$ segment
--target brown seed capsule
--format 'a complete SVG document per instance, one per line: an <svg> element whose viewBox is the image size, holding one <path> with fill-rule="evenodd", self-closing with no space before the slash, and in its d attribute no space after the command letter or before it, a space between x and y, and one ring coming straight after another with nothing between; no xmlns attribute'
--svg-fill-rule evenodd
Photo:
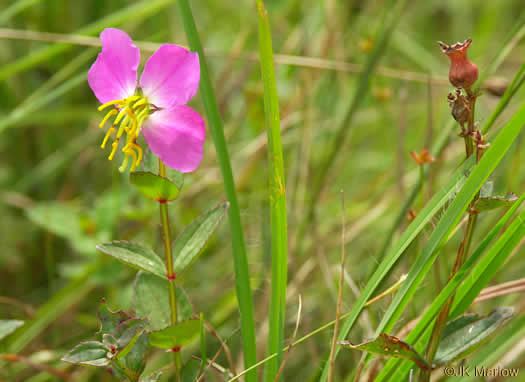
<svg viewBox="0 0 525 382"><path fill-rule="evenodd" d="M469 39L462 43L457 43L450 46L441 42L438 42L441 48L443 53L447 55L451 60L451 64L449 72L449 80L451 84L457 88L463 88L469 90L478 78L478 67L467 58L467 50L473 40Z"/></svg>

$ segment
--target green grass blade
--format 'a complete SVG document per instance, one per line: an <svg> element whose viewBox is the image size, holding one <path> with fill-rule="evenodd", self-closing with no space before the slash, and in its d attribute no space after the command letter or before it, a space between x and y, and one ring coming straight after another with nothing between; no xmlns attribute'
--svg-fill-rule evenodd
<svg viewBox="0 0 525 382"><path fill-rule="evenodd" d="M255 329L252 294L249 279L249 272L242 226L240 217L240 213L229 156L224 135L223 126L209 74L205 57L189 4L187 0L179 0L178 3L190 49L199 53L201 70L200 91L213 140L214 142L225 188L226 197L230 205L228 213L232 238L236 289L241 319L241 328L245 369L256 363L256 352ZM246 382L257 381L257 375L255 370L246 375Z"/></svg>
<svg viewBox="0 0 525 382"><path fill-rule="evenodd" d="M94 35L100 32L105 28L109 26L117 26L129 21L144 19L169 5L174 0L145 0L113 13L73 32L74 34L85 35ZM57 44L51 46L42 48L9 64L3 66L0 70L0 82L11 76L28 70L48 60L52 60L56 56L68 51L74 47L74 45L64 44Z"/></svg>
<svg viewBox="0 0 525 382"><path fill-rule="evenodd" d="M469 257L465 263L449 282L445 286L429 307L415 326L404 340L409 344L413 344L420 339L422 335L439 312L450 296L452 296L460 284L471 271L475 265L482 256L487 247L514 214L525 198L525 193L507 212L484 238L480 244ZM399 364L403 361L391 359L385 366L376 378L377 382L388 380L390 373L394 370L399 369ZM497 244L491 250L486 253L485 257L491 257L491 252L497 253ZM503 236L498 242L506 241Z"/></svg>
<svg viewBox="0 0 525 382"><path fill-rule="evenodd" d="M279 104L275 78L271 35L267 12L261 0L257 0L257 4L259 20L259 43L261 62L261 70L264 88L264 102L266 127L268 136L268 160L270 172L270 189L269 193L271 216L271 251L272 259L271 294L269 324L268 354L276 353L279 355L267 364L265 378L267 382L274 382L282 360L282 355L284 332L287 274L287 225L285 185L280 127Z"/></svg>

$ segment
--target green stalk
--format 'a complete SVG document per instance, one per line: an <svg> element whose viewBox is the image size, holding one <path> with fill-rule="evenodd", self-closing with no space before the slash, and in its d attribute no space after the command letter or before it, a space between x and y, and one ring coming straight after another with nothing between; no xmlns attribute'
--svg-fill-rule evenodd
<svg viewBox="0 0 525 382"><path fill-rule="evenodd" d="M175 285L175 278L176 276L173 269L173 260L171 235L171 231L169 221L168 205L167 202L159 202L160 215L162 228L165 253L165 257L169 290L169 295L171 318L171 325L176 325L178 320L177 311L177 301ZM174 361L176 372L177 380L180 380L180 375L181 361L180 352L176 351L174 354ZM167 178L167 170L165 165L159 157L159 176Z"/></svg>
<svg viewBox="0 0 525 382"><path fill-rule="evenodd" d="M268 342L267 354L277 353L279 355L267 364L264 381L271 382L275 380L282 360L282 355L284 332L287 274L287 225L286 200L283 159L280 130L279 103L276 86L271 35L267 12L262 1L257 0L257 6L259 18L259 43L261 62L261 71L264 88L264 99L265 121L268 137L268 161L270 172L270 190L269 194L271 215L271 246L272 262L271 293Z"/></svg>
<svg viewBox="0 0 525 382"><path fill-rule="evenodd" d="M230 226L232 237L232 244L234 263L236 290L240 313L245 369L256 363L256 352L255 327L252 296L249 278L249 272L243 232L233 176L228 152L225 140L222 122L208 71L206 60L188 1L184 0L179 0L178 3L189 45L192 50L198 52L200 61L201 72L200 91L214 144L217 152L217 156L223 179L226 197L230 205L228 212ZM253 382L257 380L257 375L255 369L246 375L246 382Z"/></svg>

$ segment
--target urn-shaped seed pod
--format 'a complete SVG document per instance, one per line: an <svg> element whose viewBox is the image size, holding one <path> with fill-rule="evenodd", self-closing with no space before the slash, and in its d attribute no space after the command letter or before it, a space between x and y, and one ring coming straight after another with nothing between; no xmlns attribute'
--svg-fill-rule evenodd
<svg viewBox="0 0 525 382"><path fill-rule="evenodd" d="M457 88L463 88L469 90L478 78L478 67L467 58L467 50L473 40L469 39L462 43L457 43L450 46L441 42L438 42L441 48L443 53L447 55L451 60L451 64L449 72L449 80L452 85Z"/></svg>

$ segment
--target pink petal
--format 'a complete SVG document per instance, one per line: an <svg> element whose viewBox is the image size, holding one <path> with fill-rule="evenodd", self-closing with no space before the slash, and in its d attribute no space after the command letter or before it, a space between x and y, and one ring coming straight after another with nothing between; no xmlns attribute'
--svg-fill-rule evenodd
<svg viewBox="0 0 525 382"><path fill-rule="evenodd" d="M184 105L179 105L171 108L158 111L149 116L142 130L145 139L152 152L158 156L169 167L184 173L194 171L199 165L203 157L203 145L205 138L205 131L204 122L200 115L190 108Z"/></svg>
<svg viewBox="0 0 525 382"><path fill-rule="evenodd" d="M88 81L91 88L100 102L105 103L114 100L126 98L134 94L137 84L137 70L140 60L140 51L133 43L132 39L124 32L118 29L108 28L103 31L100 35L102 43L102 51L98 56L95 62L91 67L88 73Z"/></svg>
<svg viewBox="0 0 525 382"><path fill-rule="evenodd" d="M149 102L159 107L166 108L177 105L184 105L197 93L200 77L200 71L199 58L197 53L192 53L181 47L169 44L164 44L149 58L145 65L143 73L140 79L140 85Z"/></svg>

